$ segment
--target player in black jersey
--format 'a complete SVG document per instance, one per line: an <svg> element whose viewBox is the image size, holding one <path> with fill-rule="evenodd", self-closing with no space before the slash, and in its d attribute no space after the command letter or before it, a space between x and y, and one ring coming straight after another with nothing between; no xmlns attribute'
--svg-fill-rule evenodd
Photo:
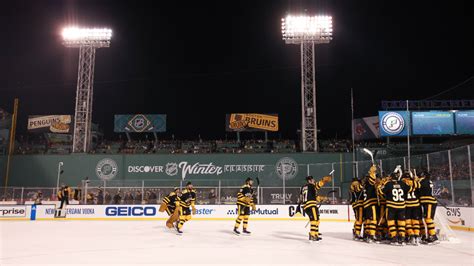
<svg viewBox="0 0 474 266"><path fill-rule="evenodd" d="M72 190L69 186L65 185L66 186L62 186L57 193L57 197L60 202L60 204L59 208L56 209L55 214L55 218L64 218L65 216L66 210L65 210L67 205L69 205L69 198L71 194L72 196Z"/></svg>
<svg viewBox="0 0 474 266"><path fill-rule="evenodd" d="M178 233L180 234L184 233L181 230L185 222L189 221L191 218L191 214L195 215L196 211L195 205L196 197L196 191L195 191L191 182L187 182L185 189L182 192L180 197L179 206L180 204L179 213L179 223L178 223L176 228Z"/></svg>
<svg viewBox="0 0 474 266"><path fill-rule="evenodd" d="M175 227L174 223L179 220L180 198L181 192L179 188L175 188L170 194L163 198L159 211L162 212L166 211L169 216L169 218L166 222L166 226L171 229L171 228Z"/></svg>
<svg viewBox="0 0 474 266"><path fill-rule="evenodd" d="M238 216L235 222L234 230L233 231L236 235L240 235L239 228L243 220L243 229L242 234L247 235L251 235L251 232L247 230L248 225L248 221L250 214L250 209L251 207L254 211L256 207L253 198L253 181L251 178L247 178L244 184L240 189L237 195L237 208Z"/></svg>
<svg viewBox="0 0 474 266"><path fill-rule="evenodd" d="M365 220L364 229L365 233L364 237L366 237L368 243L373 243L375 240L375 236L378 218L377 213L378 200L376 190L376 166L372 165L364 183L364 216Z"/></svg>
<svg viewBox="0 0 474 266"><path fill-rule="evenodd" d="M406 205L405 213L406 219L406 231L408 238L408 243L412 245L418 245L420 241L420 225L419 221L421 217L421 209L419 199L419 189L420 185L419 182L415 182L413 174L409 172L405 172L402 177L402 181L408 186L410 187L410 191L406 195L405 201Z"/></svg>
<svg viewBox="0 0 474 266"><path fill-rule="evenodd" d="M351 202L355 217L355 220L353 230L353 238L354 240L358 240L362 237L360 235L362 227L363 219L363 190L364 188L361 182L358 178L353 178L352 182L350 186Z"/></svg>
<svg viewBox="0 0 474 266"><path fill-rule="evenodd" d="M406 221L405 212L405 197L410 191L410 187L400 180L401 178L401 172L399 173L392 173L390 180L386 183L382 189L384 193L386 199L387 215L387 222L389 229L389 239L392 245L393 244L403 245L405 240L406 233L405 232Z"/></svg>
<svg viewBox="0 0 474 266"><path fill-rule="evenodd" d="M424 242L426 244L433 244L438 243L438 239L436 235L434 220L437 203L436 199L433 195L433 184L430 179L431 175L427 172L421 172L419 182L420 186L419 190L420 194L420 202L422 207L423 215L424 220L426 224L426 230L423 223L421 224L423 227L422 233L426 236L426 231L428 234L428 236Z"/></svg>
<svg viewBox="0 0 474 266"><path fill-rule="evenodd" d="M309 241L319 241L319 211L317 205L322 199L318 196L318 192L324 185L324 184L331 181L331 176L327 176L323 177L320 181L316 182L312 176L308 176L306 179L307 183L302 187L300 197L300 202L303 203L303 208L305 213L309 218L311 227L309 234Z"/></svg>

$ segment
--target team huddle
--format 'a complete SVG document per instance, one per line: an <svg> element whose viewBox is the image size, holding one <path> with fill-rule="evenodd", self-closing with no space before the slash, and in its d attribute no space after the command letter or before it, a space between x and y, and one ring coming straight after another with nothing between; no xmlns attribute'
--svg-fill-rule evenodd
<svg viewBox="0 0 474 266"><path fill-rule="evenodd" d="M389 243L393 245L402 245L409 244L414 245L439 243L436 233L434 221L437 201L433 194L433 185L428 172L422 172L418 175L409 171L403 172L399 165L391 175L381 177L376 174L377 167L373 165L370 169L368 175L361 180L354 178L350 187L352 205L356 219L353 230L353 239L370 243Z"/></svg>

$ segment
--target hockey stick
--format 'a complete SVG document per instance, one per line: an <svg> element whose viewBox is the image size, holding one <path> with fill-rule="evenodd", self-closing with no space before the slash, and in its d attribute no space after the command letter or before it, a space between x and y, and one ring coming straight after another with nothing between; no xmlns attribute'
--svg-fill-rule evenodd
<svg viewBox="0 0 474 266"><path fill-rule="evenodd" d="M367 148L363 148L363 152L364 152L370 156L371 158L372 164L375 164L374 157L374 153L368 149Z"/></svg>

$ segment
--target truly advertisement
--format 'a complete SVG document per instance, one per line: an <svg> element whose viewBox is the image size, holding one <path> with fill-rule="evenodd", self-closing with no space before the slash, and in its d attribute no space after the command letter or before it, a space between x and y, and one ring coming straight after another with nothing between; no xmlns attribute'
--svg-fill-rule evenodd
<svg viewBox="0 0 474 266"><path fill-rule="evenodd" d="M21 206L13 205L7 206L9 205L2 205L4 206L0 206L0 219L3 218L15 218L26 217L27 210L26 206Z"/></svg>

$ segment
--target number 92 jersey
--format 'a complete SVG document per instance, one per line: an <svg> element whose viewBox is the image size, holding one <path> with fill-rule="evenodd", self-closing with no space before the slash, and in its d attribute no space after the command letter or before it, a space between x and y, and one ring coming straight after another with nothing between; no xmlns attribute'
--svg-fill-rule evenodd
<svg viewBox="0 0 474 266"><path fill-rule="evenodd" d="M383 190L386 200L386 206L389 208L401 209L405 208L406 204L405 199L406 195L409 193L411 188L406 184L404 182L395 180L390 180L392 181L387 182L383 188L382 190Z"/></svg>

